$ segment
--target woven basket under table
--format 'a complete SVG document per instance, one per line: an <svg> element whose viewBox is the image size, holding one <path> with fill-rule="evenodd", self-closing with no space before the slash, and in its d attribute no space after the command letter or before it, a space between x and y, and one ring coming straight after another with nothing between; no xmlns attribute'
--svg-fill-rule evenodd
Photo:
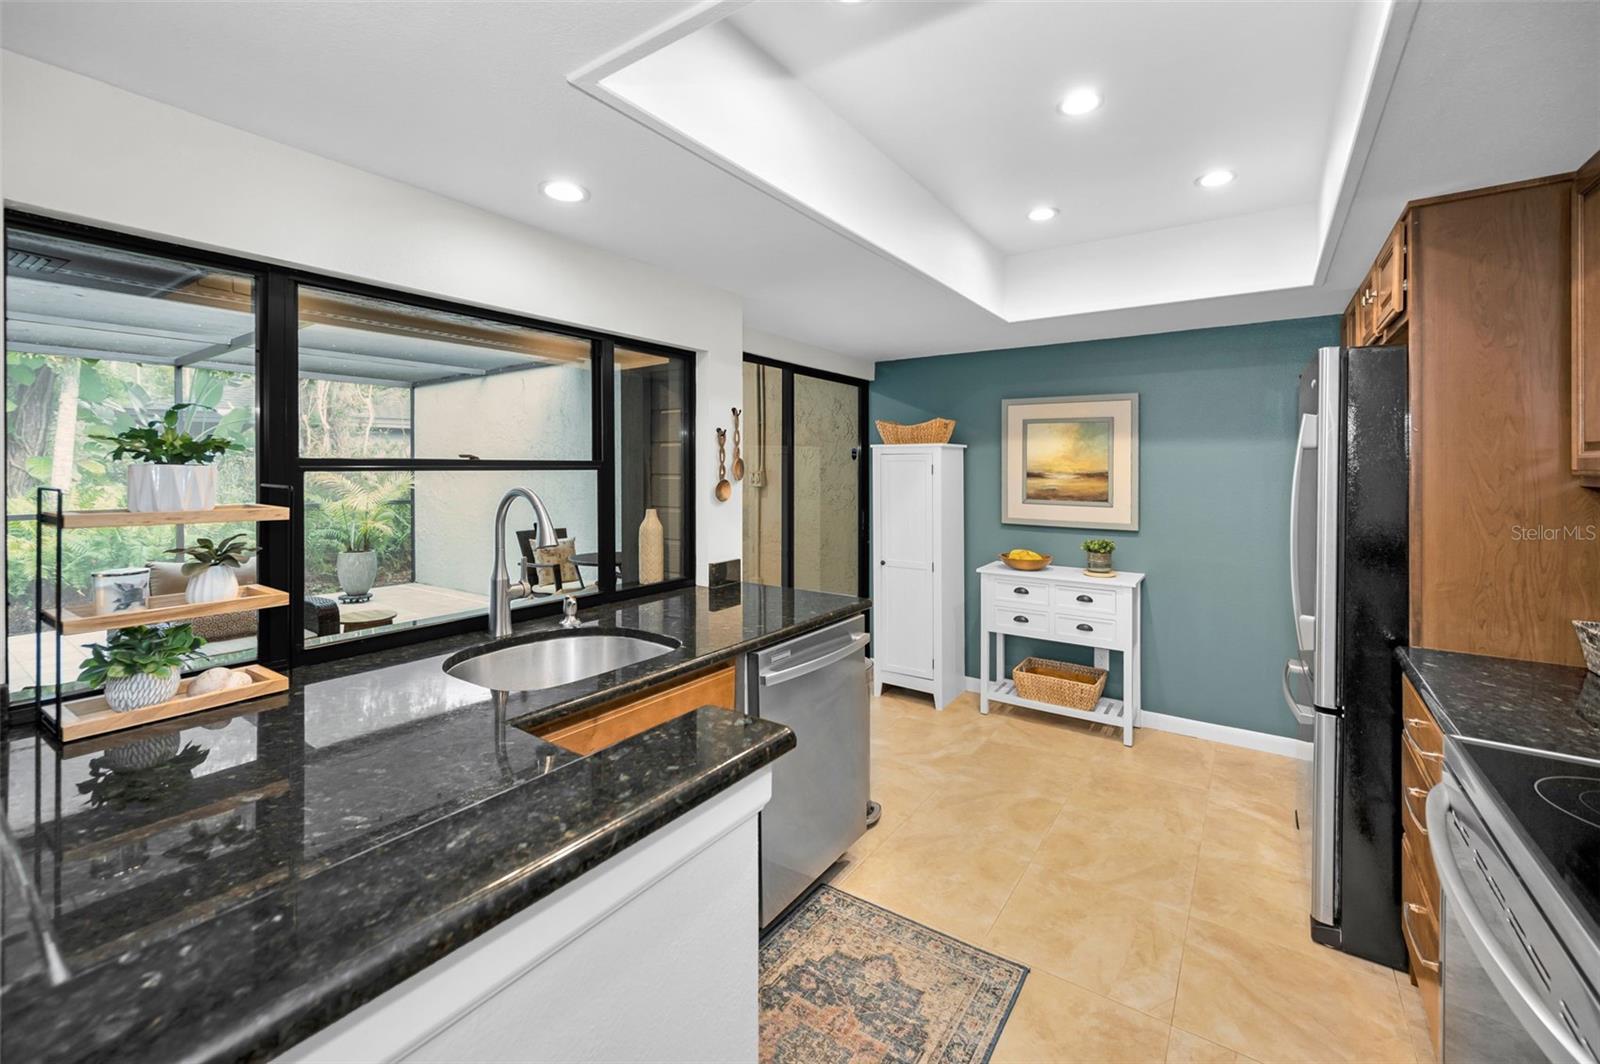
<svg viewBox="0 0 1600 1064"><path fill-rule="evenodd" d="M1029 656L1017 664L1011 675L1017 692L1021 697L1084 711L1093 711L1102 694L1107 678L1107 670L1076 664Z"/></svg>

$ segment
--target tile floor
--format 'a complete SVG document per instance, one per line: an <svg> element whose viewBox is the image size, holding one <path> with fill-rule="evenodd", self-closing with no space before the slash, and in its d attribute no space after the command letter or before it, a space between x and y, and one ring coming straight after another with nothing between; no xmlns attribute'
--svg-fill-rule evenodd
<svg viewBox="0 0 1600 1064"><path fill-rule="evenodd" d="M1293 811L1298 764L1290 759L1145 729L1129 750L1111 730L1005 706L981 717L974 694L937 713L924 695L888 691L873 703L873 791L884 817L833 872L833 883L849 892L1028 965L1032 970L995 1055L995 1061L1294 1061L1427 1062L1430 1058L1420 999L1404 975L1316 946L1306 934L1306 887Z"/></svg>

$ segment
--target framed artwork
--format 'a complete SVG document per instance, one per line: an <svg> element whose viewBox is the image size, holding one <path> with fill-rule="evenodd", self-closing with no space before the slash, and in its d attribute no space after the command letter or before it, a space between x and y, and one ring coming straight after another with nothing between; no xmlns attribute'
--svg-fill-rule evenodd
<svg viewBox="0 0 1600 1064"><path fill-rule="evenodd" d="M1002 405L1002 523L1133 531L1138 529L1138 394L1109 395L1003 400Z"/></svg>

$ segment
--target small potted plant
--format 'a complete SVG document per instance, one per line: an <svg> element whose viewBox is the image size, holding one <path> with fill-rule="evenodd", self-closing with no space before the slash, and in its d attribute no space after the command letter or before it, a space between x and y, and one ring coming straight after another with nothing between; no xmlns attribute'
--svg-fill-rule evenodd
<svg viewBox="0 0 1600 1064"><path fill-rule="evenodd" d="M231 448L231 441L209 435L199 438L179 429L180 413L196 404L180 403L168 408L161 418L110 436L95 434L91 438L113 444L111 460L133 459L127 470L128 511L139 512L210 510L216 506L217 482L216 459Z"/></svg>
<svg viewBox="0 0 1600 1064"><path fill-rule="evenodd" d="M106 643L87 646L89 658L80 666L79 681L95 687L103 687L109 707L116 712L127 712L169 700L177 692L184 663L206 641L185 624L136 626L110 631Z"/></svg>
<svg viewBox="0 0 1600 1064"><path fill-rule="evenodd" d="M1114 571L1112 565L1112 557L1116 544L1108 539L1099 538L1095 539L1086 539L1081 543L1086 555L1086 573L1110 576Z"/></svg>
<svg viewBox="0 0 1600 1064"><path fill-rule="evenodd" d="M205 537L197 538L195 546L168 549L165 553L191 558L183 564L181 572L188 578L185 590L185 600L190 603L201 603L232 600L239 594L238 578L234 571L256 553L257 548L245 542L245 534L239 533L217 542Z"/></svg>

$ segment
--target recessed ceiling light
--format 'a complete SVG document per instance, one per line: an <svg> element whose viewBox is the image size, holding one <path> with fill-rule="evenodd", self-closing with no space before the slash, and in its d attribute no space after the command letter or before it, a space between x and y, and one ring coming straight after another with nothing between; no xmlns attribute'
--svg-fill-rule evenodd
<svg viewBox="0 0 1600 1064"><path fill-rule="evenodd" d="M567 180L551 180L545 182L540 186L541 190L546 196L559 202L570 203L582 202L588 198L587 190L574 182Z"/></svg>
<svg viewBox="0 0 1600 1064"><path fill-rule="evenodd" d="M1029 220L1035 222L1046 222L1058 217L1059 209L1053 206L1042 205L1032 208L1027 215Z"/></svg>
<svg viewBox="0 0 1600 1064"><path fill-rule="evenodd" d="M1068 92L1058 106L1062 114L1075 117L1087 114L1097 109L1102 104L1102 97L1096 89L1088 87L1079 87Z"/></svg>
<svg viewBox="0 0 1600 1064"><path fill-rule="evenodd" d="M1211 189L1220 188L1229 184L1234 180L1236 175L1233 171L1224 169L1216 169L1205 173L1196 180L1196 184L1203 188Z"/></svg>

